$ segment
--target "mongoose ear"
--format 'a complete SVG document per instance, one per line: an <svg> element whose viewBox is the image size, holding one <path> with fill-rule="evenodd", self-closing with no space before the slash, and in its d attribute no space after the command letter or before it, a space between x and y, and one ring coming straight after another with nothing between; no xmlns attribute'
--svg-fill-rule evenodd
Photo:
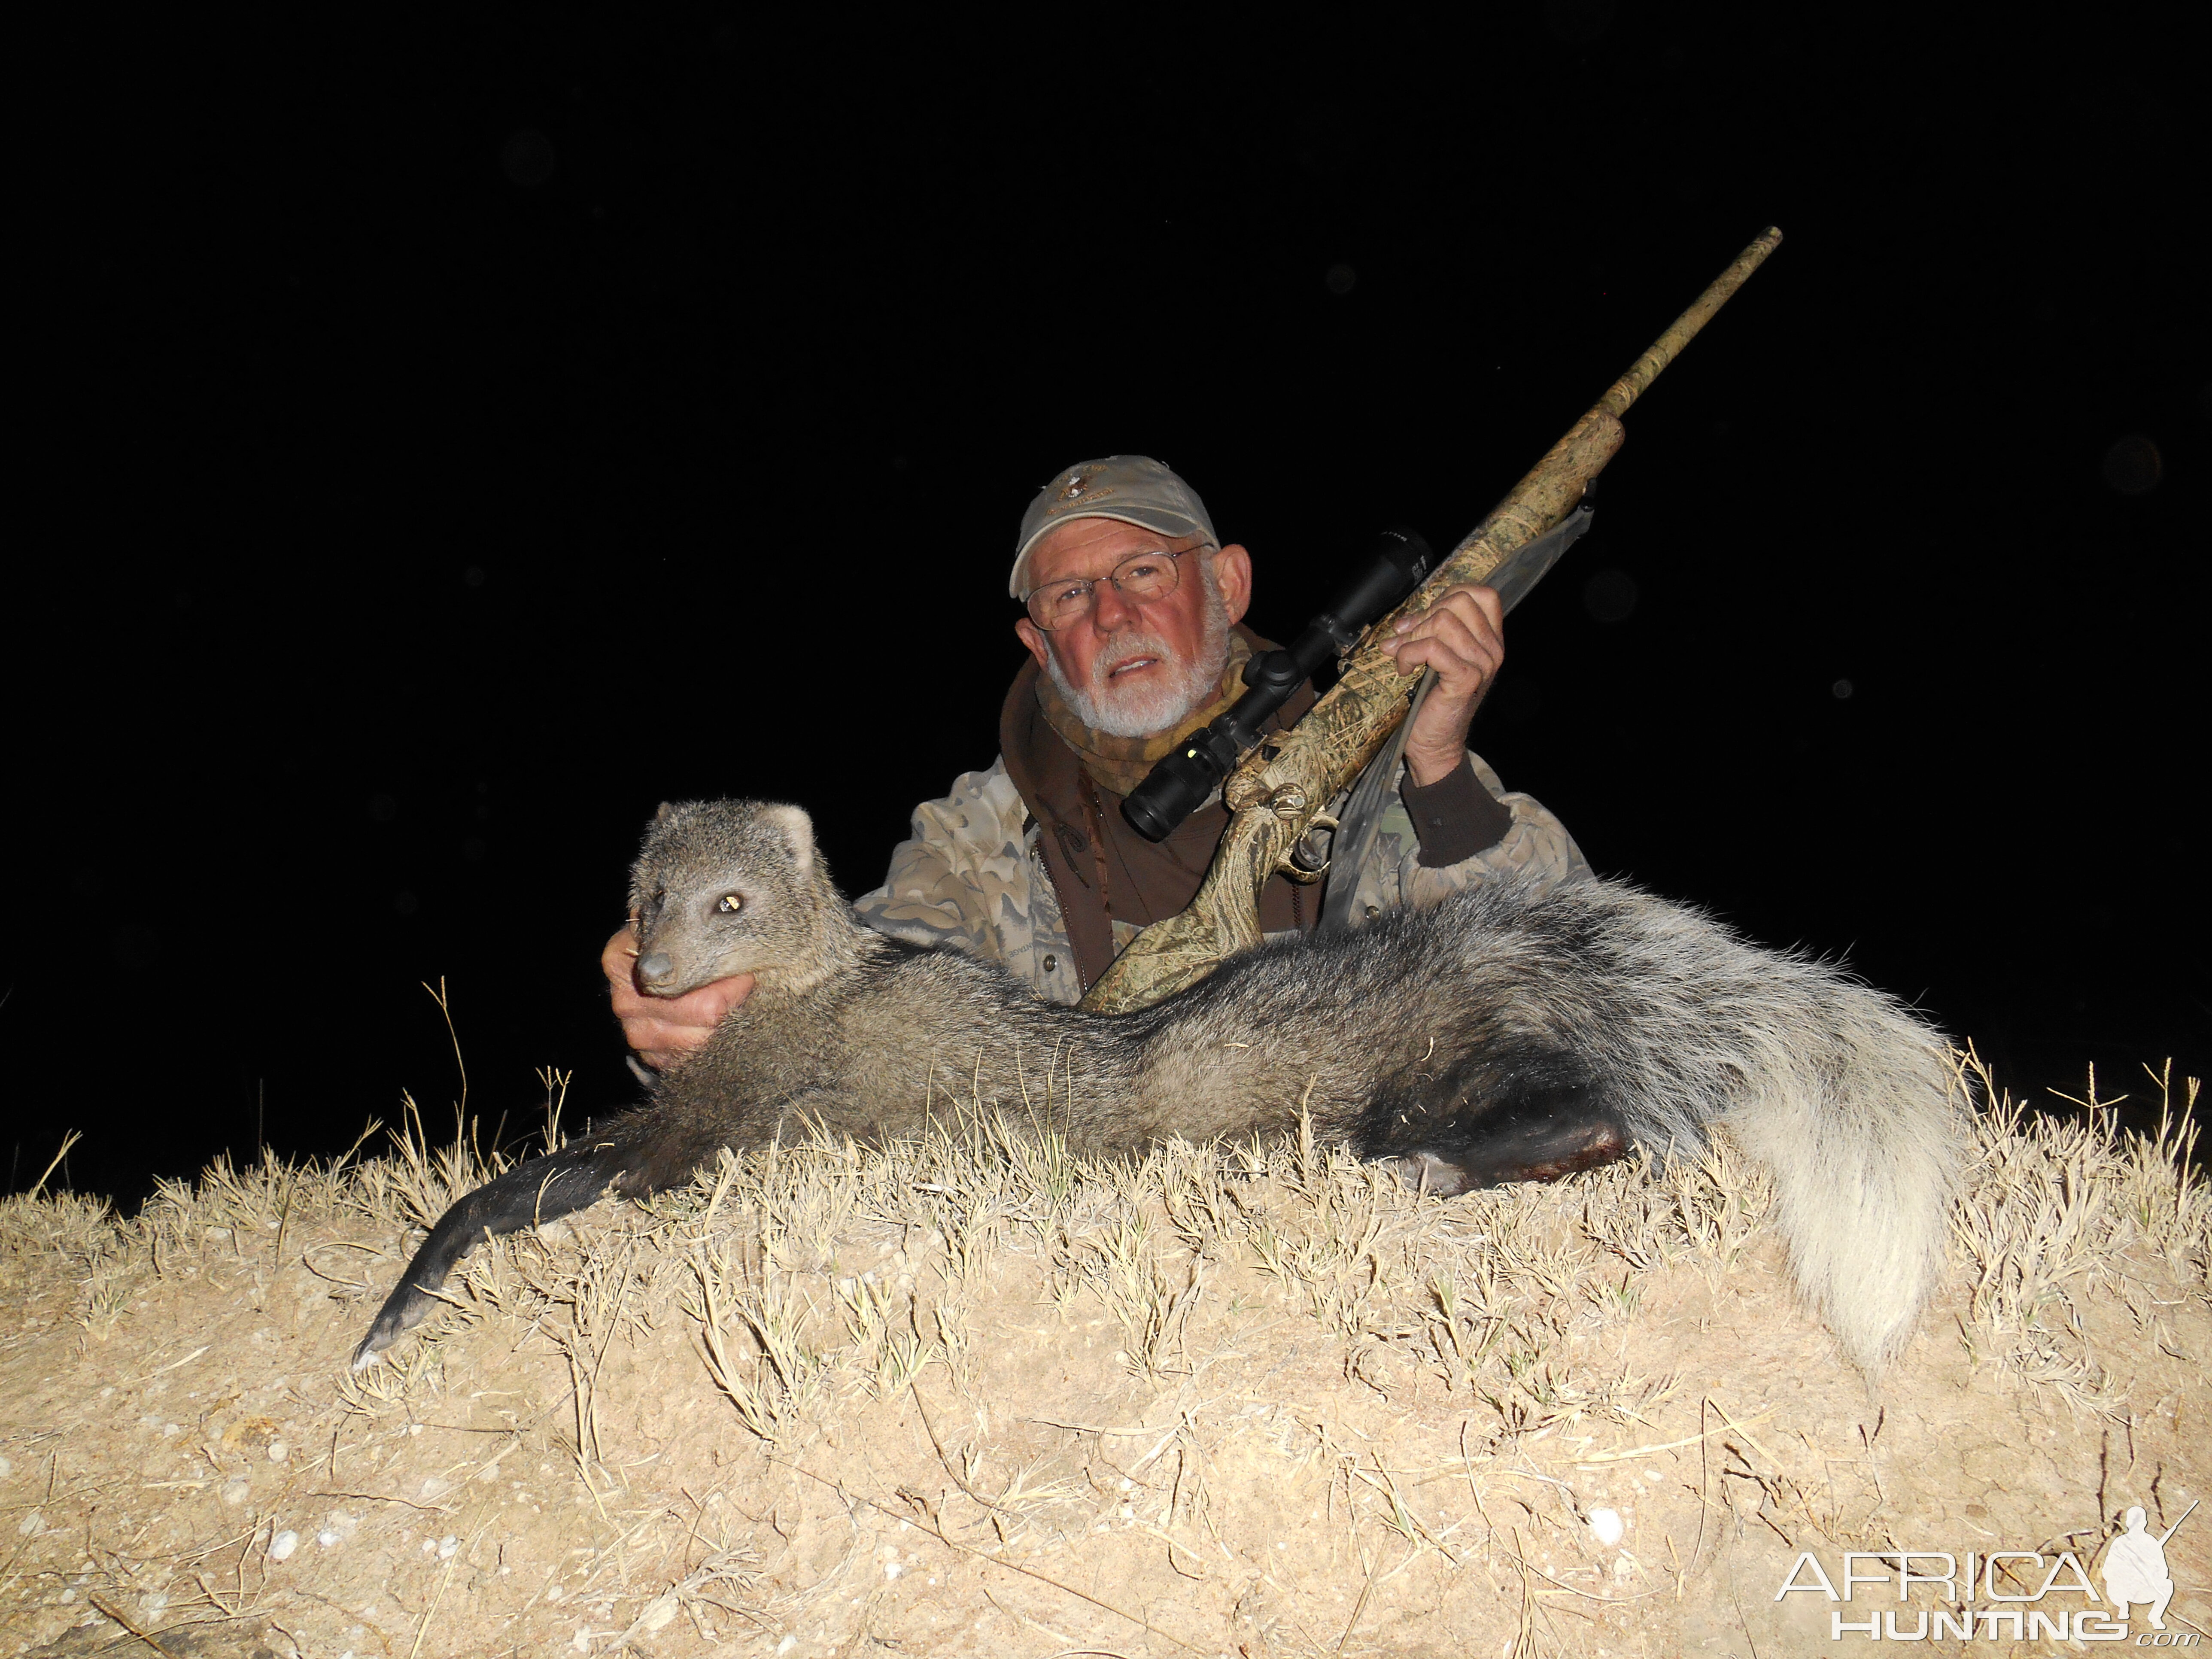
<svg viewBox="0 0 2212 1659"><path fill-rule="evenodd" d="M816 855L816 842L811 817L803 809L789 805L765 805L759 809L760 821L774 829L787 844L797 874L805 876L812 869Z"/></svg>
<svg viewBox="0 0 2212 1659"><path fill-rule="evenodd" d="M675 809L673 803L665 800L659 805L653 820L656 823L665 822L673 812Z"/></svg>

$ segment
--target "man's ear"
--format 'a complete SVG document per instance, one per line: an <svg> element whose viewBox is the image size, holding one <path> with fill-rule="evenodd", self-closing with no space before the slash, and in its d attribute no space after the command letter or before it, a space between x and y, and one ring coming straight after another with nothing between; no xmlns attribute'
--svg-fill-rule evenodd
<svg viewBox="0 0 2212 1659"><path fill-rule="evenodd" d="M803 878L812 870L817 855L817 845L811 817L803 809L792 805L766 804L758 808L758 820L774 830L785 842L790 853L796 873Z"/></svg>
<svg viewBox="0 0 2212 1659"><path fill-rule="evenodd" d="M1222 594L1228 619L1232 625L1241 621L1249 608L1252 587L1252 573L1249 552L1242 544L1231 544L1219 549L1212 561L1216 580Z"/></svg>
<svg viewBox="0 0 2212 1659"><path fill-rule="evenodd" d="M1049 668L1048 655L1050 648L1048 635L1026 616L1015 622L1015 631L1024 645L1027 647L1041 669Z"/></svg>

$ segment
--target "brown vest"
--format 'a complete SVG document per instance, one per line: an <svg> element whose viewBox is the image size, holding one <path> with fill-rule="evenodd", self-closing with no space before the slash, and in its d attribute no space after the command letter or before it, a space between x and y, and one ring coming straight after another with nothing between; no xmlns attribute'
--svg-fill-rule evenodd
<svg viewBox="0 0 2212 1659"><path fill-rule="evenodd" d="M1195 812L1163 842L1152 843L1127 824L1120 810L1124 796L1087 772L1078 753L1053 728L1040 699L1040 687L1049 684L1034 660L1024 663L1008 692L1000 718L1000 747L1009 775L1042 830L1038 842L1062 910L1082 984L1088 989L1119 953L1113 938L1114 921L1140 927L1182 912L1194 896L1231 817L1218 799ZM1263 888L1259 918L1264 933L1311 929L1319 915L1319 891L1277 875ZM1303 686L1269 725L1276 730L1296 721L1316 700L1310 684ZM1171 735L1177 739L1211 720L1220 708L1209 706ZM1269 643L1241 627L1237 630L1255 651L1273 649ZM1125 741L1100 738L1097 745L1109 751L1128 748ZM1163 754L1172 742L1157 742Z"/></svg>

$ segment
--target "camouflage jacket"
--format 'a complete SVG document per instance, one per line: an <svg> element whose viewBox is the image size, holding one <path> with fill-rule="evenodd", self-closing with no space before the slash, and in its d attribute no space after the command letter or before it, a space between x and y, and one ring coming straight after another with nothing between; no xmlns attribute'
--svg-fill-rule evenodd
<svg viewBox="0 0 2212 1659"><path fill-rule="evenodd" d="M875 930L916 943L952 945L1000 961L1048 1000L1073 1005L1083 993L1059 902L1037 842L1039 832L1001 757L985 771L962 774L946 798L921 804L913 815L913 837L896 848L884 884L854 902L860 920ZM1362 848L1353 869L1331 869L1324 914L1355 926L1389 905L1425 906L1502 872L1535 869L1549 884L1589 878L1590 868L1560 820L1528 795L1509 793L1481 757L1470 756L1476 775L1491 794L1510 810L1513 823L1503 840L1461 864L1433 868L1420 866L1415 829L1395 787L1401 768L1393 757L1388 763L1389 787L1357 787L1331 805L1341 822L1335 843L1346 850ZM1115 947L1124 948L1137 929L1115 921ZM1348 896L1335 887L1348 878L1353 884Z"/></svg>

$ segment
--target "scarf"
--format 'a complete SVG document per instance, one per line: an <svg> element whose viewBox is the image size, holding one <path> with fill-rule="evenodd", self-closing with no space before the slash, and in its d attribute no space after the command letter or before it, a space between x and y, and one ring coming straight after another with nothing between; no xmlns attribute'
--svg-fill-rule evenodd
<svg viewBox="0 0 2212 1659"><path fill-rule="evenodd" d="M1038 843L1058 898L1081 982L1087 989L1119 953L1115 922L1127 930L1170 917L1188 906L1208 867L1231 816L1217 797L1160 842L1148 842L1121 817L1121 799L1173 744L1214 718L1242 693L1241 667L1255 651L1273 647L1240 627L1234 631L1231 653L1216 702L1187 717L1168 737L1151 740L1119 738L1097 732L1077 720L1035 661L1025 661L1008 692L1000 718L1000 749L1010 778L1042 830ZM1317 896L1278 874L1261 891L1261 922L1266 933L1310 928L1318 917ZM1291 724L1311 706L1316 694L1310 685L1301 687L1270 725L1273 730Z"/></svg>
<svg viewBox="0 0 2212 1659"><path fill-rule="evenodd" d="M1243 670L1255 649L1240 629L1231 630L1228 656L1212 700L1194 710L1168 732L1148 738L1121 738L1102 732L1084 724L1047 673L1036 673L1036 698L1048 726L1075 755L1084 771L1103 790L1122 798L1132 792L1157 763L1191 733L1203 728L1224 712L1243 694Z"/></svg>

